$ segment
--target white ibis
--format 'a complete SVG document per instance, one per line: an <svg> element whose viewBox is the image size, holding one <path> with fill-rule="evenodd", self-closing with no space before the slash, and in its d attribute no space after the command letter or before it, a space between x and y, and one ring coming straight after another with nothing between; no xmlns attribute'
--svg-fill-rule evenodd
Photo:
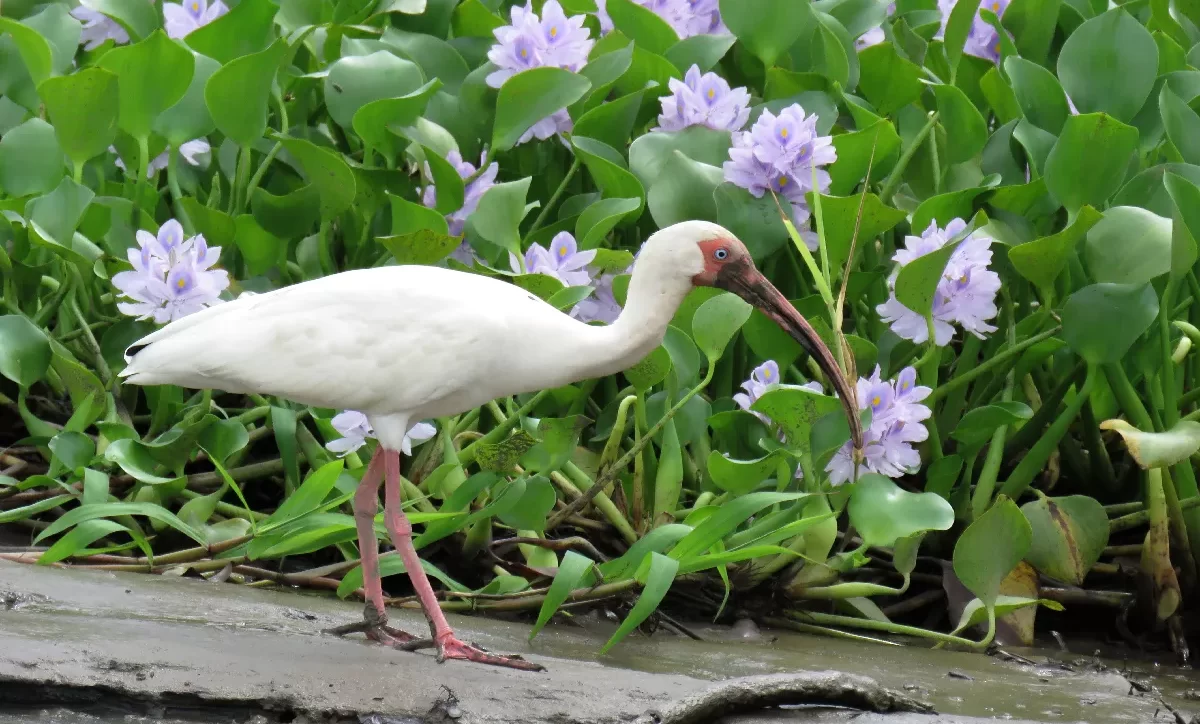
<svg viewBox="0 0 1200 724"><path fill-rule="evenodd" d="M319 407L356 409L366 413L380 443L356 491L354 506L367 600L363 623L352 626L375 641L407 650L435 645L439 661L452 658L532 670L542 668L515 656L492 655L459 640L445 620L411 541L411 527L401 508L399 476L401 442L412 421L459 414L496 398L552 388L623 371L638 362L659 345L678 306L695 284L730 290L763 311L811 353L839 393L849 419L855 448L863 447L854 395L828 349L805 319L755 267L744 245L728 230L709 222L685 221L656 232L645 243L633 267L625 309L611 326L592 326L576 320L515 285L481 275L427 266L393 266L352 270L217 305L168 324L127 348L121 378L138 385L173 384L189 388L272 395ZM381 478L385 485L385 522L431 625L432 642L387 627L373 523Z"/></svg>

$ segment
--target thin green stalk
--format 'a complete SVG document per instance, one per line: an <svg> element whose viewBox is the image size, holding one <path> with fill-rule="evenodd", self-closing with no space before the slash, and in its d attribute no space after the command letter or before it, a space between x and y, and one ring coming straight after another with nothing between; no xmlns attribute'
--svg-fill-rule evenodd
<svg viewBox="0 0 1200 724"><path fill-rule="evenodd" d="M936 125L939 116L939 112L934 112L910 144L904 151L887 179L880 193L880 199L885 203L889 203L900 185L903 174L916 152Z"/></svg>
<svg viewBox="0 0 1200 724"><path fill-rule="evenodd" d="M230 196L230 203L228 211L231 216L235 216L244 208L248 185L247 178L251 161L252 148L247 144L241 148L236 166L234 183Z"/></svg>
<svg viewBox="0 0 1200 724"><path fill-rule="evenodd" d="M1104 364L1104 371L1110 386L1119 405L1135 427L1147 431L1153 431L1155 427L1149 413L1143 404L1140 397L1134 388L1120 363Z"/></svg>
<svg viewBox="0 0 1200 724"><path fill-rule="evenodd" d="M939 416L939 426L952 431L961 417L966 400L967 387L959 387L950 395L946 399ZM978 365L981 340L973 335L967 335L953 373L954 376L960 376L969 372ZM1010 314L1010 328L1012 325L1012 318Z"/></svg>
<svg viewBox="0 0 1200 724"><path fill-rule="evenodd" d="M100 345L93 334L87 320L79 308L73 296L68 302L68 306L81 328L83 336L92 355L94 364L101 381L106 388L111 387L112 379L112 374L105 360ZM102 402L100 399L95 402Z"/></svg>
<svg viewBox="0 0 1200 724"><path fill-rule="evenodd" d="M1096 365L1089 364L1087 375L1083 384L1074 398L1023 458L1007 479L1000 492L1016 502L1033 481L1035 475L1044 468L1046 462L1078 414L1084 402L1089 396L1099 371Z"/></svg>
<svg viewBox="0 0 1200 724"><path fill-rule="evenodd" d="M1042 398L1041 405L1031 418L1007 441L1006 452L1009 456L1013 456L1021 450L1032 446L1042 434L1045 427L1051 422L1058 411L1062 401L1066 396L1078 375L1086 371L1086 362L1080 361L1071 373L1065 376L1059 381L1058 385Z"/></svg>
<svg viewBox="0 0 1200 724"><path fill-rule="evenodd" d="M63 300L72 286L72 275L67 275L59 285L56 291L51 297L31 318L32 323L36 326L43 327L48 323L50 319L59 309Z"/></svg>
<svg viewBox="0 0 1200 724"><path fill-rule="evenodd" d="M536 218L526 235L525 242L542 226L564 193L568 185L578 171L581 165L580 157L575 156L566 174ZM481 169L486 167L482 165Z"/></svg>
<svg viewBox="0 0 1200 724"><path fill-rule="evenodd" d="M807 623L831 626L841 626L871 630L930 639L943 643L960 645L975 649L985 648L990 642L991 637L987 637L981 642L976 642L969 639L915 627L881 621L807 611L789 611L787 616Z"/></svg>
<svg viewBox="0 0 1200 724"><path fill-rule="evenodd" d="M177 149L168 149L167 181L176 217L184 228L187 237L195 236L195 228L191 221L182 204L183 195L178 182L178 154Z"/></svg>
<svg viewBox="0 0 1200 724"><path fill-rule="evenodd" d="M1001 426L994 431L989 445L988 452L971 500L973 520L979 517L991 506L993 493L1005 452L1005 443L1009 425ZM1015 344L1015 331L1016 323L1013 306L1009 295L1004 295L1009 321L1007 332L1009 345ZM1009 370L1002 395L1004 403L1012 400L1015 383L1015 370Z"/></svg>
<svg viewBox="0 0 1200 724"><path fill-rule="evenodd" d="M950 380L933 390L925 403L928 407L960 386L965 385L984 374L995 371L999 371L1001 367L1037 343L1049 338L1061 331L1061 327L1055 327L1032 337L1016 345L1008 345L1001 351L969 372Z"/></svg>

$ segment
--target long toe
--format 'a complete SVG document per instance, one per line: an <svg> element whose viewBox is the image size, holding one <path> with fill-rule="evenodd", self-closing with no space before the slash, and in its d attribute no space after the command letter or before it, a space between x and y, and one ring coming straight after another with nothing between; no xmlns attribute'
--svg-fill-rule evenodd
<svg viewBox="0 0 1200 724"><path fill-rule="evenodd" d="M443 661L447 659L460 659L490 665L510 668L527 671L545 671L545 667L533 662L528 661L517 655L507 656L492 654L481 649L463 642L452 636L438 643L438 660Z"/></svg>

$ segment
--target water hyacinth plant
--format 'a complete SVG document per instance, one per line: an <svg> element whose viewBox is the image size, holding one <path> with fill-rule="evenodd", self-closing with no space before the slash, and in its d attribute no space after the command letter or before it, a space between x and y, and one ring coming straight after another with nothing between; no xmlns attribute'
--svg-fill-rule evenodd
<svg viewBox="0 0 1200 724"><path fill-rule="evenodd" d="M2 4L0 84L0 506L0 529L30 549L0 558L107 565L150 571L164 553L187 561L189 576L209 577L231 564L230 584L272 585L266 573L306 570L347 599L365 595L350 501L375 431L356 409L319 409L275 396L120 384L127 346L163 325L214 314L235 298L283 300L295 284L354 269L396 265L437 266L499 279L584 324L621 326L637 251L655 231L685 220L715 221L743 241L755 263L833 351L840 381L764 314L713 286L689 291L656 348L620 374L489 402L457 416L421 421L408 431L401 489L421 556L446 610L526 615L534 633L560 619L563 604L607 610L622 622L605 649L658 620L729 622L743 611L774 627L984 650L994 640L1030 644L1042 631L1094 634L1114 620L1140 640L1182 651L1200 592L1200 490L1191 460L1200 448L1200 283L1196 280L1200 198L1200 16L1183 3L936 2L637 0L542 2L233 2ZM387 344L384 334L280 328L314 355ZM835 382L855 396L866 444L855 456ZM412 593L393 557L383 557L388 595ZM422 310L393 309L397 326L421 320ZM461 329L428 335L431 349Z"/></svg>

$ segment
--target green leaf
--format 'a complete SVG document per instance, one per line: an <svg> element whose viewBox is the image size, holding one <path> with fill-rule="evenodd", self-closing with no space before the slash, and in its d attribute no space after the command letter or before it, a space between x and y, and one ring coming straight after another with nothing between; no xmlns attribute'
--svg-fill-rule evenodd
<svg viewBox="0 0 1200 724"><path fill-rule="evenodd" d="M448 214L462 208L464 199L464 183L456 168L444 158L431 149L423 146L422 149L436 189L436 197L435 210L443 214Z"/></svg>
<svg viewBox="0 0 1200 724"><path fill-rule="evenodd" d="M728 292L716 296L703 303L696 311L692 323L692 333L696 344L712 365L719 359L732 338L748 319L753 307L736 295Z"/></svg>
<svg viewBox="0 0 1200 724"><path fill-rule="evenodd" d="M1041 496L1037 499L1020 507L1031 527L1032 543L1025 559L1041 573L1074 586L1082 586L1085 576L1100 558L1109 539L1109 519L1102 504L1089 496L1073 495L1051 498Z"/></svg>
<svg viewBox="0 0 1200 724"><path fill-rule="evenodd" d="M259 230L284 239L298 238L309 235L320 219L320 192L315 184L310 183L283 196L276 196L259 187L254 188L250 199L253 218ZM258 259L267 258L265 254L254 254ZM272 264L277 262L276 256L271 256ZM273 250L277 242L269 244ZM201 226L193 219L194 225Z"/></svg>
<svg viewBox="0 0 1200 724"><path fill-rule="evenodd" d="M1064 124L1070 113L1066 95L1057 79L1050 71L1040 65L1016 56L1010 56L1004 60L1004 69L1010 79L1013 93L1026 118L1036 126L1055 135L1061 133Z"/></svg>
<svg viewBox="0 0 1200 724"><path fill-rule="evenodd" d="M118 516L133 515L144 516L171 527L202 545L208 545L202 533L184 523L175 515L158 505L147 503L110 502L78 507L69 511L40 532L34 543L64 531L73 526L88 520Z"/></svg>
<svg viewBox="0 0 1200 724"><path fill-rule="evenodd" d="M469 592L467 588L450 577L434 565L422 559L419 563L428 576L437 580L445 585L450 589L462 592ZM363 581L362 568L359 566L347 573L343 578L337 590L337 595L343 598L362 587ZM404 564L398 554L390 553L379 556L379 560L381 577L396 575L407 573ZM409 514L409 518L415 518L414 514Z"/></svg>
<svg viewBox="0 0 1200 724"><path fill-rule="evenodd" d="M6 132L0 140L0 188L11 197L17 198L47 193L56 187L64 176L63 151L58 143L53 126L38 118L33 118Z"/></svg>
<svg viewBox="0 0 1200 724"><path fill-rule="evenodd" d="M79 553L96 540L120 532L133 533L127 527L117 522L105 519L97 519L84 522L70 530L41 555L36 562L40 565L48 565L66 559Z"/></svg>
<svg viewBox="0 0 1200 724"><path fill-rule="evenodd" d="M946 20L944 36L944 46L947 59L953 74L956 70L963 53L964 45L979 13L980 4L971 0L957 0L954 5Z"/></svg>
<svg viewBox="0 0 1200 724"><path fill-rule="evenodd" d="M976 199L981 195L991 191L990 187L971 187L929 197L922 202L913 213L910 225L913 230L925 231L931 221L935 221L944 228L953 218L966 219L971 217L974 212ZM981 218L976 225L980 226L987 222Z"/></svg>
<svg viewBox="0 0 1200 724"><path fill-rule="evenodd" d="M156 462L142 443L135 439L123 439L112 442L106 449L103 458L120 466L122 470L137 480L152 485L172 482L176 478L159 476L156 472Z"/></svg>
<svg viewBox="0 0 1200 724"><path fill-rule="evenodd" d="M64 178L53 192L28 201L25 211L32 231L31 239L47 246L55 253L84 267L90 266L101 254L100 249L76 232L86 210L95 195L89 188L76 183L71 178Z"/></svg>
<svg viewBox="0 0 1200 724"><path fill-rule="evenodd" d="M1100 283L1081 288L1068 298L1062 312L1063 338L1074 351L1089 363L1098 364L1118 362L1153 322L1159 311L1158 298L1152 286Z"/></svg>
<svg viewBox="0 0 1200 724"><path fill-rule="evenodd" d="M623 220L641 209L641 200L637 198L609 198L600 200L587 206L577 219L575 230L575 236L578 242L578 248L584 250L597 248L612 229Z"/></svg>
<svg viewBox="0 0 1200 724"><path fill-rule="evenodd" d="M559 68L541 67L521 72L508 79L501 88L497 98L492 143L493 151L507 150L515 146L522 135L537 122L579 100L591 88L591 82L585 77Z"/></svg>
<svg viewBox="0 0 1200 724"><path fill-rule="evenodd" d="M206 427L199 437L199 445L206 451L210 458L222 464L234 453L244 449L249 442L249 435L243 423L233 418L217 421Z"/></svg>
<svg viewBox="0 0 1200 724"><path fill-rule="evenodd" d="M246 264L246 270L250 275L255 276L266 273L282 261L287 251L287 244L281 239L262 227L253 215L241 214L235 220L235 230L234 241Z"/></svg>
<svg viewBox="0 0 1200 724"><path fill-rule="evenodd" d="M397 152L398 138L388 129L412 126L424 112L429 101L442 85L441 81L435 78L412 92L398 97L374 100L360 106L354 113L352 119L353 130L359 135L365 145L393 158Z"/></svg>
<svg viewBox="0 0 1200 724"><path fill-rule="evenodd" d="M1171 276L1175 279L1182 279L1196 262L1199 250L1197 240L1200 236L1200 188L1190 181L1174 173L1165 173L1164 184L1175 206L1172 225Z"/></svg>
<svg viewBox="0 0 1200 724"><path fill-rule="evenodd" d="M279 39L264 51L240 57L223 66L210 77L204 88L205 101L217 129L239 146L248 146L264 136L267 128L268 104L277 73L289 47L284 39Z"/></svg>
<svg viewBox="0 0 1200 724"><path fill-rule="evenodd" d="M1187 460L1200 449L1200 423L1188 420L1181 420L1170 429L1162 432L1146 432L1138 429L1121 419L1109 419L1100 424L1101 429L1115 431L1120 434L1129 453L1143 469L1167 467Z"/></svg>
<svg viewBox="0 0 1200 724"><path fill-rule="evenodd" d="M236 227L234 218L217 209L212 209L201 204L194 197L184 197L181 201L182 205L198 232L203 233L209 246L226 246L234 243Z"/></svg>
<svg viewBox="0 0 1200 724"><path fill-rule="evenodd" d="M1173 92L1169 84L1164 83L1159 96L1159 106L1166 134L1185 161L1192 164L1200 163L1200 116L1193 110L1177 95Z"/></svg>
<svg viewBox="0 0 1200 724"><path fill-rule="evenodd" d="M1081 113L1104 112L1126 123L1132 121L1151 93L1158 70L1158 49L1150 32L1122 8L1114 8L1085 22L1071 33L1062 46L1057 63L1058 76L1065 90Z"/></svg>
<svg viewBox="0 0 1200 724"><path fill-rule="evenodd" d="M1001 582L1018 564L1030 549L1032 534L1030 524L1011 500L1001 496L996 503L964 530L955 546L953 554L953 570L964 586L988 607L994 606L999 595Z"/></svg>
<svg viewBox="0 0 1200 724"><path fill-rule="evenodd" d="M542 418L538 424L539 442L521 457L521 464L526 470L547 475L560 469L571 460L576 448L582 428L588 423L587 418L577 415L563 418Z"/></svg>
<svg viewBox="0 0 1200 724"><path fill-rule="evenodd" d="M942 247L915 259L900 269L895 282L895 294L898 301L909 309L925 317L929 317L932 312L937 287L943 277L947 263L956 249L978 225L974 221ZM917 226L914 218L914 229L924 227Z"/></svg>
<svg viewBox="0 0 1200 724"><path fill-rule="evenodd" d="M672 158L668 160L659 178L647 192L647 206L658 228L665 228L681 221L697 219L717 221L717 209L714 200L714 191L724 180L724 173L721 168L693 161L679 151L675 151Z"/></svg>
<svg viewBox="0 0 1200 724"><path fill-rule="evenodd" d="M340 154L318 146L307 140L279 136L278 140L303 168L309 180L317 189L320 194L320 214L323 222L329 222L351 206L355 197L356 181L353 173Z"/></svg>
<svg viewBox="0 0 1200 724"><path fill-rule="evenodd" d="M1099 221L1088 231L1083 251L1088 270L1094 281L1122 284L1141 285L1170 271L1172 236L1172 221L1141 208L1128 206L1117 206L1107 210Z"/></svg>
<svg viewBox="0 0 1200 724"><path fill-rule="evenodd" d="M96 445L92 438L80 432L70 431L63 431L49 441L48 446L57 461L61 463L67 470L73 471L90 463L96 452Z"/></svg>
<svg viewBox="0 0 1200 724"><path fill-rule="evenodd" d="M643 393L664 380L671 369L672 365L670 354L661 344L653 350L637 363L623 371L625 377L635 389Z"/></svg>
<svg viewBox="0 0 1200 724"><path fill-rule="evenodd" d="M51 76L53 69L53 57L50 44L38 31L27 25L11 18L0 17L0 34L7 33L12 37L28 72L35 85L41 84Z"/></svg>
<svg viewBox="0 0 1200 724"><path fill-rule="evenodd" d="M625 148L629 142L629 138L642 103L643 93L638 91L604 103L584 113L574 124L573 134L595 139L615 148Z"/></svg>
<svg viewBox="0 0 1200 724"><path fill-rule="evenodd" d="M841 197L821 195L825 244L833 279L839 277L849 257L851 245L857 226L858 236L856 247L859 251L873 243L876 238L893 227L906 217L904 212L886 205L874 194L868 193L864 196L859 194ZM808 196L810 207L813 202L810 191Z"/></svg>
<svg viewBox="0 0 1200 724"><path fill-rule="evenodd" d="M776 452L754 460L735 460L713 449L708 456L707 468L714 484L721 489L735 496L744 495L754 490L763 482L777 473L782 456Z"/></svg>
<svg viewBox="0 0 1200 724"><path fill-rule="evenodd" d="M639 570L638 579L644 583L643 590L637 601L617 630L601 649L602 654L606 653L616 644L639 626L656 610L670 588L679 567L679 561L656 552L652 552L643 570Z"/></svg>
<svg viewBox="0 0 1200 724"><path fill-rule="evenodd" d="M1055 611L1060 611L1064 608L1061 603L1048 599L1039 599L1002 595L998 595L994 605L994 616L999 618L1028 607L1040 605ZM970 601L964 608L957 625L951 634L956 635L973 626L987 622L987 606L976 597Z"/></svg>
<svg viewBox="0 0 1200 724"><path fill-rule="evenodd" d="M146 39L136 44L115 48L104 54L99 61L100 66L116 74L118 79L119 128L137 139L148 137L158 116L183 98L191 82L195 64L193 54L162 32L156 30Z"/></svg>
<svg viewBox="0 0 1200 724"><path fill-rule="evenodd" d="M508 510L496 516L500 521L518 530L530 530L539 532L544 529L548 513L553 508L557 498L555 490L548 478L542 475L535 475L524 479L524 492Z"/></svg>
<svg viewBox="0 0 1200 724"><path fill-rule="evenodd" d="M613 0L605 6L615 28L633 41L638 46L657 54L662 55L679 42L679 37L668 23L651 9L635 3L630 0Z"/></svg>
<svg viewBox="0 0 1200 724"><path fill-rule="evenodd" d="M382 100L405 97L423 88L424 78L419 67L412 62L400 58L388 51L381 50L365 56L346 56L339 59L329 67L329 71L324 80L324 95L327 107L335 122L345 128L352 128L355 114L368 104ZM401 104L402 111L411 111L416 104L422 107L427 99L418 99L416 103Z"/></svg>
<svg viewBox="0 0 1200 724"><path fill-rule="evenodd" d="M223 65L243 56L265 50L273 41L275 18L280 9L279 5L271 0L240 0L229 11L215 20L188 33L186 40L187 45L199 53L214 59Z"/></svg>
<svg viewBox="0 0 1200 724"><path fill-rule="evenodd" d="M755 198L748 191L729 182L723 182L711 193L716 206L716 221L744 242L753 260L760 262L776 252L787 243L789 236L773 196L764 194L763 198ZM661 135L657 132L649 135Z"/></svg>
<svg viewBox="0 0 1200 724"><path fill-rule="evenodd" d="M867 545L891 547L900 539L933 530L948 531L954 523L954 509L943 497L931 492L913 493L900 488L891 480L879 474L867 473L859 477L847 505L847 510L850 520Z"/></svg>
<svg viewBox="0 0 1200 724"><path fill-rule="evenodd" d="M1054 35L1061 5L1061 0L1013 0L1004 11L1002 18L1003 26L1013 35L1015 44L1021 56L1038 63L1045 62Z"/></svg>
<svg viewBox="0 0 1200 724"><path fill-rule="evenodd" d="M674 66L686 72L693 65L697 65L701 72L707 72L712 70L734 45L736 38L728 34L715 35L709 34L700 34L683 39L666 51L665 56Z"/></svg>
<svg viewBox="0 0 1200 724"><path fill-rule="evenodd" d="M345 461L336 459L311 472L301 485L265 520L258 525L260 535L313 512L326 500L343 471Z"/></svg>
<svg viewBox="0 0 1200 724"><path fill-rule="evenodd" d="M22 387L27 388L43 377L50 365L52 353L48 338L42 330L30 322L28 318L22 315L0 315L0 374Z"/></svg>
<svg viewBox="0 0 1200 724"><path fill-rule="evenodd" d="M553 580L546 593L536 621L528 636L531 641L549 621L554 614L574 590L584 585L584 578L592 569L595 564L591 559L573 551L568 550L564 555Z"/></svg>
<svg viewBox="0 0 1200 724"><path fill-rule="evenodd" d="M828 193L836 195L851 194L865 177L870 166L873 180L880 180L888 168L892 157L898 154L901 144L901 140L893 125L884 118L861 130L833 136L833 145L837 152L837 160L827 169L832 179ZM827 229L831 219L826 218Z"/></svg>
<svg viewBox="0 0 1200 724"><path fill-rule="evenodd" d="M421 229L414 232L389 236L376 237L392 255L398 264L434 265L444 259L459 246L462 237L454 237L428 229Z"/></svg>
<svg viewBox="0 0 1200 724"><path fill-rule="evenodd" d="M423 33L409 32L393 27L385 30L382 40L385 44L398 49L401 53L415 61L420 67L425 78L437 78L445 85L447 93L457 95L462 84L470 73L471 69L455 47L441 38Z"/></svg>
<svg viewBox="0 0 1200 724"><path fill-rule="evenodd" d="M475 211L468 218L467 223L478 235L504 249L521 257L521 238L519 226L529 209L526 204L527 193L532 179L528 177L521 180L497 184L488 189L480 199Z"/></svg>
<svg viewBox="0 0 1200 724"><path fill-rule="evenodd" d="M824 395L803 387L790 385L767 390L751 406L751 410L765 415L783 430L789 449L803 453L810 451L813 426L822 418L842 408L837 399L829 395ZM849 437L847 424L847 439Z"/></svg>
<svg viewBox="0 0 1200 724"><path fill-rule="evenodd" d="M728 158L731 141L731 133L696 125L677 132L658 131L638 136L629 147L629 168L646 189L652 187L661 175L667 163L677 150L692 160L712 166L720 167Z"/></svg>
<svg viewBox="0 0 1200 724"><path fill-rule="evenodd" d="M72 495L59 495L38 501L29 505L0 511L0 524L29 519L38 514L57 507L76 498Z"/></svg>
<svg viewBox="0 0 1200 724"><path fill-rule="evenodd" d="M988 136L988 129L983 117L963 91L952 85L939 84L933 87L940 115L939 120L946 131L947 139L946 161L953 164L968 161L982 151Z"/></svg>
<svg viewBox="0 0 1200 724"><path fill-rule="evenodd" d="M625 168L624 160L615 149L597 140L575 135L571 140L576 154L581 160L600 189L604 198L635 198L644 199L646 195L644 188L635 175Z"/></svg>
<svg viewBox="0 0 1200 724"><path fill-rule="evenodd" d="M952 438L963 443L971 448L980 447L990 440L995 430L1003 426L1012 425L1032 417L1033 411L1028 405L1015 401L999 401L991 404L970 409L964 414L951 434Z"/></svg>
<svg viewBox="0 0 1200 724"><path fill-rule="evenodd" d="M859 89L880 115L888 116L918 99L926 86L922 83L923 73L921 67L906 59L899 56L893 44L884 42L867 48L859 52L860 70Z"/></svg>
<svg viewBox="0 0 1200 724"><path fill-rule="evenodd" d="M739 41L768 68L808 31L815 29L816 19L809 2L789 2L785 0L720 0L720 11L722 20Z"/></svg>
<svg viewBox="0 0 1200 724"><path fill-rule="evenodd" d="M390 202L392 215L392 237L383 237L379 240L410 234L424 230L428 230L440 236L448 235L448 226L445 217L434 210L389 193L387 195Z"/></svg>
<svg viewBox="0 0 1200 724"><path fill-rule="evenodd" d="M184 143L210 134L216 127L205 103L204 90L208 80L220 68L220 64L211 58L203 55L194 55L194 71L189 85L183 97L176 103L162 112L154 123L154 131L166 139L169 146L176 149Z"/></svg>
<svg viewBox="0 0 1200 724"><path fill-rule="evenodd" d="M81 0L81 6L103 13L117 22L129 33L131 38L136 40L146 38L162 26L162 21L155 6L142 0Z"/></svg>
<svg viewBox="0 0 1200 724"><path fill-rule="evenodd" d="M1071 225L1056 234L1008 248L1008 256L1016 271L1040 288L1050 288L1074 254L1077 244L1103 216L1090 206L1082 206Z"/></svg>
<svg viewBox="0 0 1200 724"><path fill-rule="evenodd" d="M713 545L722 540L753 516L768 506L805 499L811 494L801 492L787 493L765 491L751 493L729 500L699 524L676 544L669 554L672 559L681 560L709 551Z"/></svg>
<svg viewBox="0 0 1200 724"><path fill-rule="evenodd" d="M116 75L101 68L86 68L74 74L49 79L40 85L38 89L62 150L78 169L91 158L105 152L115 140L118 132L118 79Z"/></svg>
<svg viewBox="0 0 1200 724"><path fill-rule="evenodd" d="M1138 130L1102 113L1072 116L1066 121L1062 133L1046 160L1045 177L1048 191L1071 212L1086 204L1099 207L1118 189L1123 179L1130 158L1136 149L1138 140Z"/></svg>

